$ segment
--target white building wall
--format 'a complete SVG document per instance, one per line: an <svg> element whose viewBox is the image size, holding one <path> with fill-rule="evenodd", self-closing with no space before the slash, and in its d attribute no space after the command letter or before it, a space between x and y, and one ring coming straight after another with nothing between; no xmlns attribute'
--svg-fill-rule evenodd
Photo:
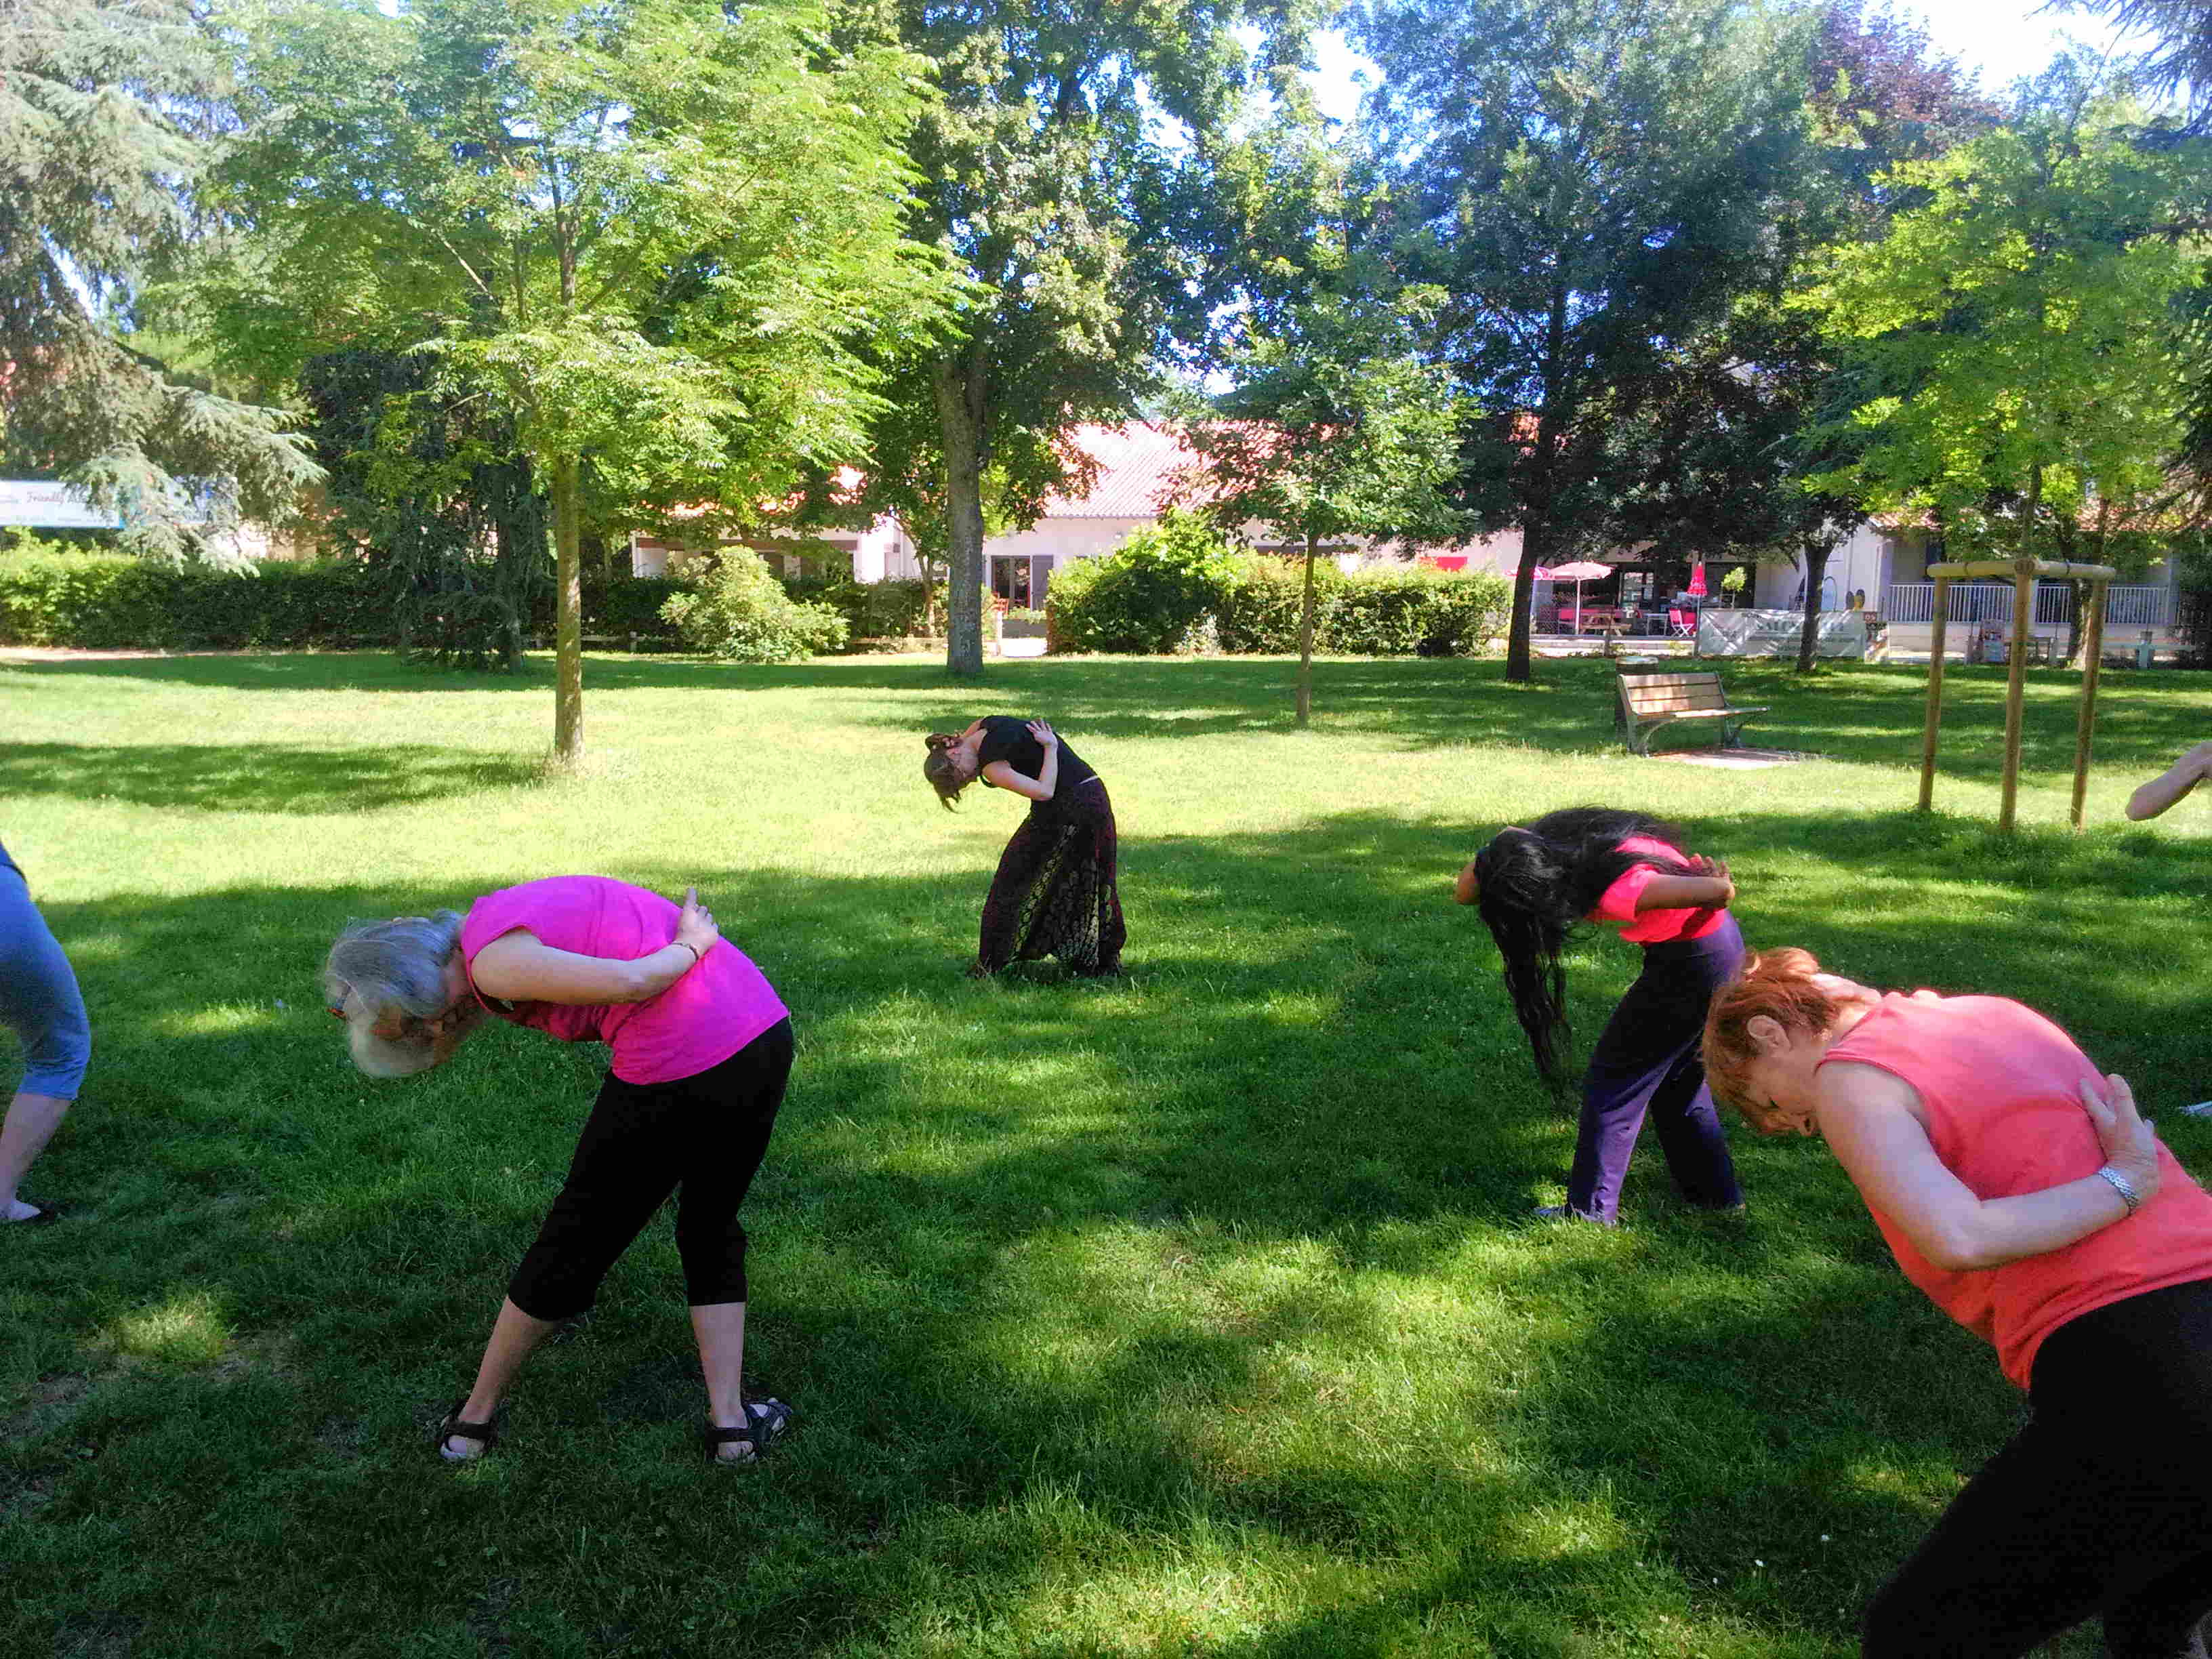
<svg viewBox="0 0 2212 1659"><path fill-rule="evenodd" d="M1823 575L1823 609L1844 609L1850 593L1863 591L1868 609L1879 613L1886 586L1898 578L1890 574L1900 549L1899 538L1871 524L1859 526L1829 556ZM1798 609L1804 575L1802 562L1777 558L1761 562L1756 568L1753 603L1761 609ZM1907 564L1924 569L1924 561L1907 558Z"/></svg>

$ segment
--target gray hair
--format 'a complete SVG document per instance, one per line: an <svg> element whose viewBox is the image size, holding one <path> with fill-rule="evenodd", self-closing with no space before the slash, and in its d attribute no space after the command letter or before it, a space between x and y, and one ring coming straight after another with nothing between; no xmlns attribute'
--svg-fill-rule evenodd
<svg viewBox="0 0 2212 1659"><path fill-rule="evenodd" d="M434 1062L430 1044L380 1038L370 1029L390 1010L422 1022L435 1018L448 1007L444 968L459 950L463 916L447 908L429 916L349 922L330 950L322 975L329 1007L346 1018L349 1048L357 1068L369 1076L402 1077L427 1069Z"/></svg>

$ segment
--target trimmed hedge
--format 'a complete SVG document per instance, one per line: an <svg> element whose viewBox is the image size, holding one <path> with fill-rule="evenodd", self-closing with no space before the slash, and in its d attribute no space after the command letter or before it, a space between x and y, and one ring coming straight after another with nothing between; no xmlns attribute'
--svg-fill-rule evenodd
<svg viewBox="0 0 2212 1659"><path fill-rule="evenodd" d="M40 550L0 553L0 642L88 648L200 649L289 648L390 640L392 630L390 577L357 561L264 562L236 574L194 566L173 567L115 554Z"/></svg>
<svg viewBox="0 0 2212 1659"><path fill-rule="evenodd" d="M1111 554L1056 568L1048 594L1052 650L1153 653L1198 650L1280 655L1297 650L1304 574L1303 559L1231 554L1209 532L1164 518L1158 529L1137 532ZM1511 592L1504 579L1490 573L1455 574L1419 568L1388 568L1346 576L1328 558L1315 564L1316 650L1355 655L1471 654L1484 651L1504 628Z"/></svg>
<svg viewBox="0 0 2212 1659"><path fill-rule="evenodd" d="M932 586L915 579L891 580L864 584L845 578L801 577L782 579L787 591L794 600L830 606L846 620L852 642L866 639L903 639L931 636ZM944 583L934 584L937 613L943 614Z"/></svg>

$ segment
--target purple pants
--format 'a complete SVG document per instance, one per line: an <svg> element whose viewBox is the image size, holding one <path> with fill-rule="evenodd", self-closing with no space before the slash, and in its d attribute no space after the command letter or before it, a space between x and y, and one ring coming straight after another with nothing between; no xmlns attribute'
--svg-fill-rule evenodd
<svg viewBox="0 0 2212 1659"><path fill-rule="evenodd" d="M1610 1224L1616 1218L1620 1193L1638 1136L1648 1115L1656 1131L1671 1176L1685 1200L1695 1206L1722 1209L1742 1203L1722 1126L1705 1079L1699 1044L1711 997L1736 972L1745 951L1734 918L1723 916L1721 927L1703 939L1646 945L1642 972L1615 1009L1593 1052L1586 1076L1576 1154L1567 1188L1567 1206L1577 1214Z"/></svg>

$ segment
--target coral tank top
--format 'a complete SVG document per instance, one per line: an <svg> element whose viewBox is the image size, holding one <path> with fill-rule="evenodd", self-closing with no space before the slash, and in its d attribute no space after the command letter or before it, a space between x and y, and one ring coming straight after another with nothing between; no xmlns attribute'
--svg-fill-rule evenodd
<svg viewBox="0 0 2212 1659"><path fill-rule="evenodd" d="M1929 1138L1942 1164L1984 1200L2043 1190L2092 1175L2106 1161L2095 1130L2078 1097L2079 1082L2099 1070L2056 1024L2020 1003L1993 997L1915 998L1892 993L1827 1051L1820 1064L1849 1061L1880 1067L1911 1085L1923 1104ZM1900 1228L1869 1204L1869 1211L1907 1278L1960 1324L1995 1345L2004 1374L2025 1389L2041 1341L2067 1320L2135 1295L2212 1276L2212 1199L2160 1144L2160 1189L2135 1213L2061 1249L1986 1270L1938 1269L1917 1252Z"/></svg>
<svg viewBox="0 0 2212 1659"><path fill-rule="evenodd" d="M611 1046L613 1074L628 1084L651 1085L691 1077L721 1063L788 1015L762 970L725 939L671 987L642 1003L611 1005L511 1004L476 993L489 1012L567 1042L600 1041ZM461 952L473 983L472 961L490 941L520 927L552 948L586 956L629 961L651 954L673 941L681 907L659 894L610 878L574 875L523 884L477 898L470 907L461 930Z"/></svg>

